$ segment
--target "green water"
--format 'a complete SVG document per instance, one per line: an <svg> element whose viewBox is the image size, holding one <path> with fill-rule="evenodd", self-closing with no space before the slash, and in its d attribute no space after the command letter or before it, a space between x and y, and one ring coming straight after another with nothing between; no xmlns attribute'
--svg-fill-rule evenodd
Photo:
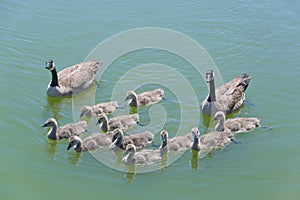
<svg viewBox="0 0 300 200"><path fill-rule="evenodd" d="M1 1L0 8L0 64L1 74L0 83L1 129L0 140L1 164L0 199L46 199L61 198L76 199L89 198L110 199L198 198L209 199L300 199L299 118L299 82L300 72L299 61L300 5L298 1L264 1L260 2L246 1L179 2L163 1L152 1L141 3L131 2L89 1L85 3L62 1L41 2L32 0L20 2L16 1ZM126 173L115 170L100 162L88 153L77 154L72 151L66 151L67 141L54 142L47 139L45 130L40 127L47 118L54 117L62 124L73 122L72 98L58 101L47 98L45 91L51 74L42 67L46 59L54 59L59 69L81 62L95 46L109 37L120 32L139 27L160 27L172 29L183 33L194 39L204 47L213 59L221 73L224 82L244 72L254 77L247 91L247 98L249 102L237 116L260 118L262 124L271 126L273 130L256 129L251 133L237 136L244 144L231 144L224 149L214 152L206 158L197 160L190 151L185 152L178 160L163 170L138 174ZM199 104L207 93L207 87L204 81L185 60L173 54L159 50L145 49L122 56L114 62L101 79L96 88L95 102L110 100L115 81L134 66L150 63L157 63L172 66L188 80L196 92ZM155 117L158 110L164 108L167 115L164 128L171 132L177 131L180 121L180 107L176 95L166 88L168 99L152 109L144 108L139 111L142 119L147 125ZM198 105L186 105L185 109L192 113L198 109ZM199 128L204 133L207 129L203 124L203 118L199 114ZM186 127L196 126L196 119L188 118ZM158 85L147 84L139 88L140 91L153 88ZM166 73L166 78L171 82L177 79ZM145 74L150 74L154 71L149 69ZM157 124L153 124L153 129L159 128ZM122 104L124 99L118 99ZM129 112L125 109L119 112Z"/></svg>

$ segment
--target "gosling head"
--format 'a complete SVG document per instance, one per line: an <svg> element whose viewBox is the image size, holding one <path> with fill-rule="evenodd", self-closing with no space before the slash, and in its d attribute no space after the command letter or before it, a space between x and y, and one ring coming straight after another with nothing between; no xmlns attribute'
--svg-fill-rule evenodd
<svg viewBox="0 0 300 200"><path fill-rule="evenodd" d="M54 69L55 67L55 62L54 64L53 60L49 60L45 62L45 69L50 70L50 71Z"/></svg>
<svg viewBox="0 0 300 200"><path fill-rule="evenodd" d="M90 106L83 106L81 109L80 118L85 117L83 116L92 117L93 113L92 107Z"/></svg>
<svg viewBox="0 0 300 200"><path fill-rule="evenodd" d="M162 130L160 134L162 142L165 143L167 143L168 137L168 132L166 130Z"/></svg>
<svg viewBox="0 0 300 200"><path fill-rule="evenodd" d="M197 127L193 127L195 128L192 128L191 132L194 138L197 139L199 138L200 134L199 129Z"/></svg>
<svg viewBox="0 0 300 200"><path fill-rule="evenodd" d="M108 119L106 115L104 114L99 114L98 116L98 120L96 124L96 125L100 124L100 126L106 121L108 121Z"/></svg>
<svg viewBox="0 0 300 200"><path fill-rule="evenodd" d="M120 138L123 138L124 135L122 130L120 129L116 129L113 131L112 140L113 143L116 141Z"/></svg>
<svg viewBox="0 0 300 200"><path fill-rule="evenodd" d="M54 118L50 118L41 126L44 127L52 127L57 126L57 122Z"/></svg>
<svg viewBox="0 0 300 200"><path fill-rule="evenodd" d="M69 139L69 143L67 147L67 150L71 149L73 146L75 150L76 148L77 150L77 145L80 144L81 144L81 139L77 136L71 136Z"/></svg>
<svg viewBox="0 0 300 200"><path fill-rule="evenodd" d="M131 144L131 143L127 145L125 150L124 155L129 153L133 153L136 152L136 146L135 148L134 144Z"/></svg>
<svg viewBox="0 0 300 200"><path fill-rule="evenodd" d="M225 116L224 112L220 111L219 111L215 113L213 120L217 121L221 120L225 120Z"/></svg>
<svg viewBox="0 0 300 200"><path fill-rule="evenodd" d="M130 90L131 91L128 91L126 96L125 101L130 100L131 100L136 97L137 97L137 95L134 91Z"/></svg>

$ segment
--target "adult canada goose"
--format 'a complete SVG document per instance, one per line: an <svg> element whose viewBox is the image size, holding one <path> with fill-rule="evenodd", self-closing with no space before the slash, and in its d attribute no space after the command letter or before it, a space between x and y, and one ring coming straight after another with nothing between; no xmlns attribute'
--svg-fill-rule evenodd
<svg viewBox="0 0 300 200"><path fill-rule="evenodd" d="M168 133L166 130L162 130L160 134L162 141L162 145L160 146L160 150L161 154L168 153L166 152L182 151L186 150L190 148L193 141L193 136L191 133L185 134L187 135L173 137L172 139L168 140Z"/></svg>
<svg viewBox="0 0 300 200"><path fill-rule="evenodd" d="M199 129L195 127L193 128L192 129L192 134L194 138L193 145L192 143L191 149L196 150L201 150L209 152L210 151L221 148L232 142L234 139L234 133L228 131L220 132L211 132L201 136L202 137L199 137L200 135Z"/></svg>
<svg viewBox="0 0 300 200"><path fill-rule="evenodd" d="M89 106L83 106L81 109L80 118L84 117L85 116L90 118L94 115L105 114L109 114L115 111L118 107L118 102L116 101L112 101L110 102L100 103L95 105Z"/></svg>
<svg viewBox="0 0 300 200"><path fill-rule="evenodd" d="M52 60L46 61L45 68L51 71L52 79L49 84L47 90L47 95L53 97L67 97L80 92L92 86L95 80L95 76L98 69L102 66L102 62L98 61L81 62L81 63L72 66L64 69L57 73L54 62Z"/></svg>
<svg viewBox="0 0 300 200"><path fill-rule="evenodd" d="M125 150L127 144L133 144L135 145L137 149L143 148L148 145L152 142L154 138L154 134L148 131L143 132L141 133L129 135L124 137L123 131L120 129L115 129L112 139L111 149L121 149Z"/></svg>
<svg viewBox="0 0 300 200"><path fill-rule="evenodd" d="M261 126L259 125L260 121L256 118L237 118L227 119L225 122L225 114L221 111L217 111L214 117L214 120L218 120L218 123L215 128L216 131L229 131L237 133L242 132L246 132L251 131L255 128Z"/></svg>
<svg viewBox="0 0 300 200"><path fill-rule="evenodd" d="M148 164L153 164L156 162L161 160L160 151L158 150L151 150L149 149L143 150L136 152L136 146L135 148L134 144L128 144L123 155L123 159L122 159L124 164L133 164L137 165Z"/></svg>
<svg viewBox="0 0 300 200"><path fill-rule="evenodd" d="M69 138L69 143L67 147L67 150L71 149L73 147L75 151L89 151L97 149L106 148L111 144L111 140L113 132L109 132L107 133L95 133L88 137L83 139L83 141L80 137L76 136L73 136Z"/></svg>
<svg viewBox="0 0 300 200"><path fill-rule="evenodd" d="M100 114L99 116L98 114L98 119L97 126L99 123L100 128L105 132L113 130L117 128L119 128L123 130L125 130L139 123L139 115L137 114L123 115L117 116L108 120L107 116L104 114Z"/></svg>
<svg viewBox="0 0 300 200"><path fill-rule="evenodd" d="M80 121L75 123L67 124L58 128L58 126L57 122L54 118L50 118L41 126L44 127L51 127L47 135L49 139L51 139L55 140L69 138L72 136L77 135L77 136L82 134L86 132L87 130L87 122L83 121Z"/></svg>
<svg viewBox="0 0 300 200"><path fill-rule="evenodd" d="M222 111L226 113L226 115L239 110L241 108L245 98L245 91L247 88L252 77L247 74L243 74L239 77L237 77L221 86L215 90L214 77L214 73L212 70L208 70L206 74L206 81L209 83L210 89L208 96L202 101L201 108L203 113L210 116L215 114L216 111Z"/></svg>
<svg viewBox="0 0 300 200"><path fill-rule="evenodd" d="M125 101L129 100L129 105L133 107L136 107L150 105L157 103L163 99L164 91L163 89L155 89L155 90L144 92L140 94L137 95L134 91L131 90L127 92L127 97L126 95Z"/></svg>

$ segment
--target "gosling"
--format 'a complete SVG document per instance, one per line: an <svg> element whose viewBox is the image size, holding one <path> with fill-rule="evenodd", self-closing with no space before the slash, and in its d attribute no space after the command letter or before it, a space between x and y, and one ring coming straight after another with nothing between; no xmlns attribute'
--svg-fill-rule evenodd
<svg viewBox="0 0 300 200"><path fill-rule="evenodd" d="M233 141L234 141L234 133L228 131L224 132L211 132L201 136L200 138L200 130L199 132L198 128L194 127L191 132L194 138L194 140L192 144L191 149L196 150L200 150L209 152L213 150L219 149L229 144Z"/></svg>
<svg viewBox="0 0 300 200"><path fill-rule="evenodd" d="M225 116L224 112L220 111L219 111L215 113L214 120L218 121L217 125L215 126L215 130L218 131L228 131L236 133L247 132L254 130L255 128L260 126L260 122L259 119L255 118L237 118L227 119L225 122Z"/></svg>
<svg viewBox="0 0 300 200"><path fill-rule="evenodd" d="M50 118L41 126L44 127L51 127L51 128L47 134L47 137L50 139L57 140L70 138L72 136L77 136L87 132L87 122L83 121L80 121L76 123L73 123L67 124L58 128L58 126L57 122L54 118Z"/></svg>
<svg viewBox="0 0 300 200"><path fill-rule="evenodd" d="M100 127L104 132L111 131L118 128L124 130L128 129L136 125L137 124L139 124L139 115L137 114L123 115L112 118L108 120L107 116L105 114L102 114L98 115L98 121L96 125L100 124L99 125Z"/></svg>
<svg viewBox="0 0 300 200"><path fill-rule="evenodd" d="M143 148L152 143L152 142L154 138L154 134L148 131L143 132L141 133L130 135L124 137L123 131L120 129L115 129L112 139L111 149L116 150L120 149L125 150L127 144L133 144L135 145L137 149L139 149Z"/></svg>
<svg viewBox="0 0 300 200"><path fill-rule="evenodd" d="M123 159L122 160L124 164L142 165L146 165L153 164L161 160L160 151L158 150L152 150L146 149L148 150L142 150L138 152L136 152L136 148L134 144L128 144L123 155Z"/></svg>
<svg viewBox="0 0 300 200"><path fill-rule="evenodd" d="M81 109L80 118L85 117L91 118L95 115L104 114L109 114L115 111L118 107L118 102L116 101L112 101L110 102L100 103L95 105L89 106L83 106Z"/></svg>
<svg viewBox="0 0 300 200"><path fill-rule="evenodd" d="M126 96L125 101L129 100L129 105L133 107L147 106L150 105L155 104L159 102L163 99L164 91L163 89L155 89L155 90L144 92L138 95L133 91L132 90L128 91Z"/></svg>
<svg viewBox="0 0 300 200"><path fill-rule="evenodd" d="M112 132L104 133L95 133L88 137L83 139L83 141L80 137L76 136L71 136L69 139L69 143L67 147L67 150L71 149L73 147L74 150L78 152L85 151L90 151L98 149L108 148L111 144L112 136L114 134L113 130Z"/></svg>

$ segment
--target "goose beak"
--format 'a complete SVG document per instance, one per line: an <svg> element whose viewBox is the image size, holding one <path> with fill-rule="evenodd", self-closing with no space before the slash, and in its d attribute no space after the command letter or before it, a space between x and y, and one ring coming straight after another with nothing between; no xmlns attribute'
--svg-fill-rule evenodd
<svg viewBox="0 0 300 200"><path fill-rule="evenodd" d="M51 62L48 62L47 60L45 67L45 69L49 69L48 70L52 67Z"/></svg>

